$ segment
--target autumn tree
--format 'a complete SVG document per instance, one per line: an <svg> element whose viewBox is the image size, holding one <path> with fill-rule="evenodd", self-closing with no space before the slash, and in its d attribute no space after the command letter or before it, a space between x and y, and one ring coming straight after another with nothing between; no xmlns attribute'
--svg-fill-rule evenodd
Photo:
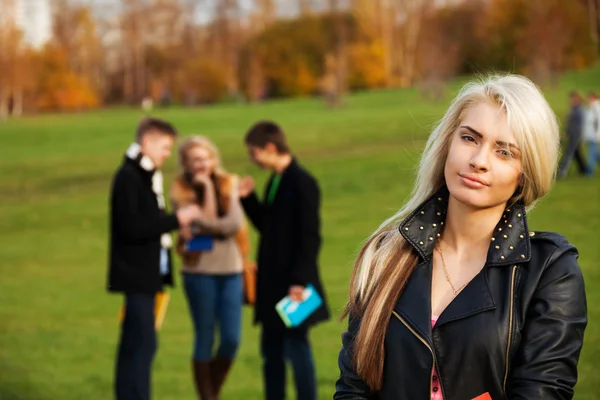
<svg viewBox="0 0 600 400"><path fill-rule="evenodd" d="M595 51L592 39L589 34L587 10L581 2L564 2L560 0L494 0L488 11L486 34L488 39L485 57L490 65L497 69L524 72L543 84L555 78L558 73L570 68L581 68L589 65L595 60Z"/></svg>
<svg viewBox="0 0 600 400"><path fill-rule="evenodd" d="M6 118L10 114L17 116L21 115L23 110L26 105L25 100L27 93L32 87L32 66L31 57L32 51L28 49L23 40L23 33L17 25L14 16L16 4L15 0L0 0L0 45L0 119Z"/></svg>
<svg viewBox="0 0 600 400"><path fill-rule="evenodd" d="M70 111L89 109L99 105L99 100L97 94L89 80L85 75L75 72L71 67L69 63L69 55L65 49L55 44L47 44L37 56L35 61L38 68L36 87L36 108L43 111L54 110L72 110Z"/></svg>

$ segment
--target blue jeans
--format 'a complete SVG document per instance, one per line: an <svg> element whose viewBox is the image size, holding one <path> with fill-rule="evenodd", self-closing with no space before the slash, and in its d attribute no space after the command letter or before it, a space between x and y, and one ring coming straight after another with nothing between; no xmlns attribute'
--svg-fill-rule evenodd
<svg viewBox="0 0 600 400"><path fill-rule="evenodd" d="M316 400L317 396L315 367L308 336L308 329L271 329L263 327L261 338L261 351L263 359L263 371L266 400L285 400L286 372L285 363L286 359L290 361L293 369L297 398L303 400Z"/></svg>
<svg viewBox="0 0 600 400"><path fill-rule="evenodd" d="M183 275L186 295L195 331L195 338L193 356L194 360L203 361L208 361L212 358L215 328L218 322L220 339L217 355L224 358L234 359L240 342L241 330L241 315L243 302L242 281L242 274L224 275L211 275L186 273Z"/></svg>
<svg viewBox="0 0 600 400"><path fill-rule="evenodd" d="M594 173L596 168L596 164L600 163L600 155L598 151L598 142L588 141L588 173L592 174Z"/></svg>

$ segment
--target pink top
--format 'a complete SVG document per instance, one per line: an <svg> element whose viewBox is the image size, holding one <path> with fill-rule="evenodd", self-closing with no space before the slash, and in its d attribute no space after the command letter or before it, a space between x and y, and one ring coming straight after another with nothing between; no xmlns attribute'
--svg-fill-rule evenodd
<svg viewBox="0 0 600 400"><path fill-rule="evenodd" d="M443 400L443 395L442 393L436 368L434 367L432 379L432 387L431 400ZM439 317L437 316L432 316L431 320L432 324L432 328L436 323Z"/></svg>

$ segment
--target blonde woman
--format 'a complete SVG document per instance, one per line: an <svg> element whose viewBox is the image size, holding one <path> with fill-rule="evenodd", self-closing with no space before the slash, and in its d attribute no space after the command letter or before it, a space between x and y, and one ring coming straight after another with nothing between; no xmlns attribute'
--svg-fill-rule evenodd
<svg viewBox="0 0 600 400"><path fill-rule="evenodd" d="M349 316L349 328L342 336L343 346L339 356L340 375L334 399L427 399L464 400L479 397L497 399L571 399L577 378L577 366L587 320L583 277L577 262L578 252L565 238L556 233L530 231L526 214L550 189L555 179L559 142L558 121L543 96L533 83L524 77L508 75L467 84L460 92L428 140L420 165L412 199L371 235L359 254L351 280L350 295L346 311Z"/></svg>
<svg viewBox="0 0 600 400"><path fill-rule="evenodd" d="M182 173L174 182L170 196L175 209L190 204L200 204L204 217L196 222L200 228L199 232L212 238L212 248L204 251L187 251L185 244L194 235L187 229L181 229L176 249L182 258L182 268L185 291L195 330L195 340L192 364L194 381L200 399L217 399L237 351L241 334L241 311L243 303L242 270L250 248L247 229L239 200L237 178L225 172L222 168L219 154L215 146L206 138L195 136L186 139L180 144L179 157ZM213 349L213 336L218 325L220 336L219 345L215 355Z"/></svg>

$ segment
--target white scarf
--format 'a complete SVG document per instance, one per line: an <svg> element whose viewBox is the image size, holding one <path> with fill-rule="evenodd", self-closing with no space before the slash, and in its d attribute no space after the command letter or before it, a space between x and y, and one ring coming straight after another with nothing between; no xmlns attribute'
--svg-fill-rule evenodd
<svg viewBox="0 0 600 400"><path fill-rule="evenodd" d="M164 211L165 207L165 202L163 188L163 176L161 171L155 168L154 164L150 158L141 153L141 146L137 143L132 143L126 151L126 156L130 159L136 161L140 166L140 167L149 172L154 171L152 178L152 189L155 194L159 208ZM166 249L171 248L173 244L171 236L168 232L161 235L161 246Z"/></svg>

